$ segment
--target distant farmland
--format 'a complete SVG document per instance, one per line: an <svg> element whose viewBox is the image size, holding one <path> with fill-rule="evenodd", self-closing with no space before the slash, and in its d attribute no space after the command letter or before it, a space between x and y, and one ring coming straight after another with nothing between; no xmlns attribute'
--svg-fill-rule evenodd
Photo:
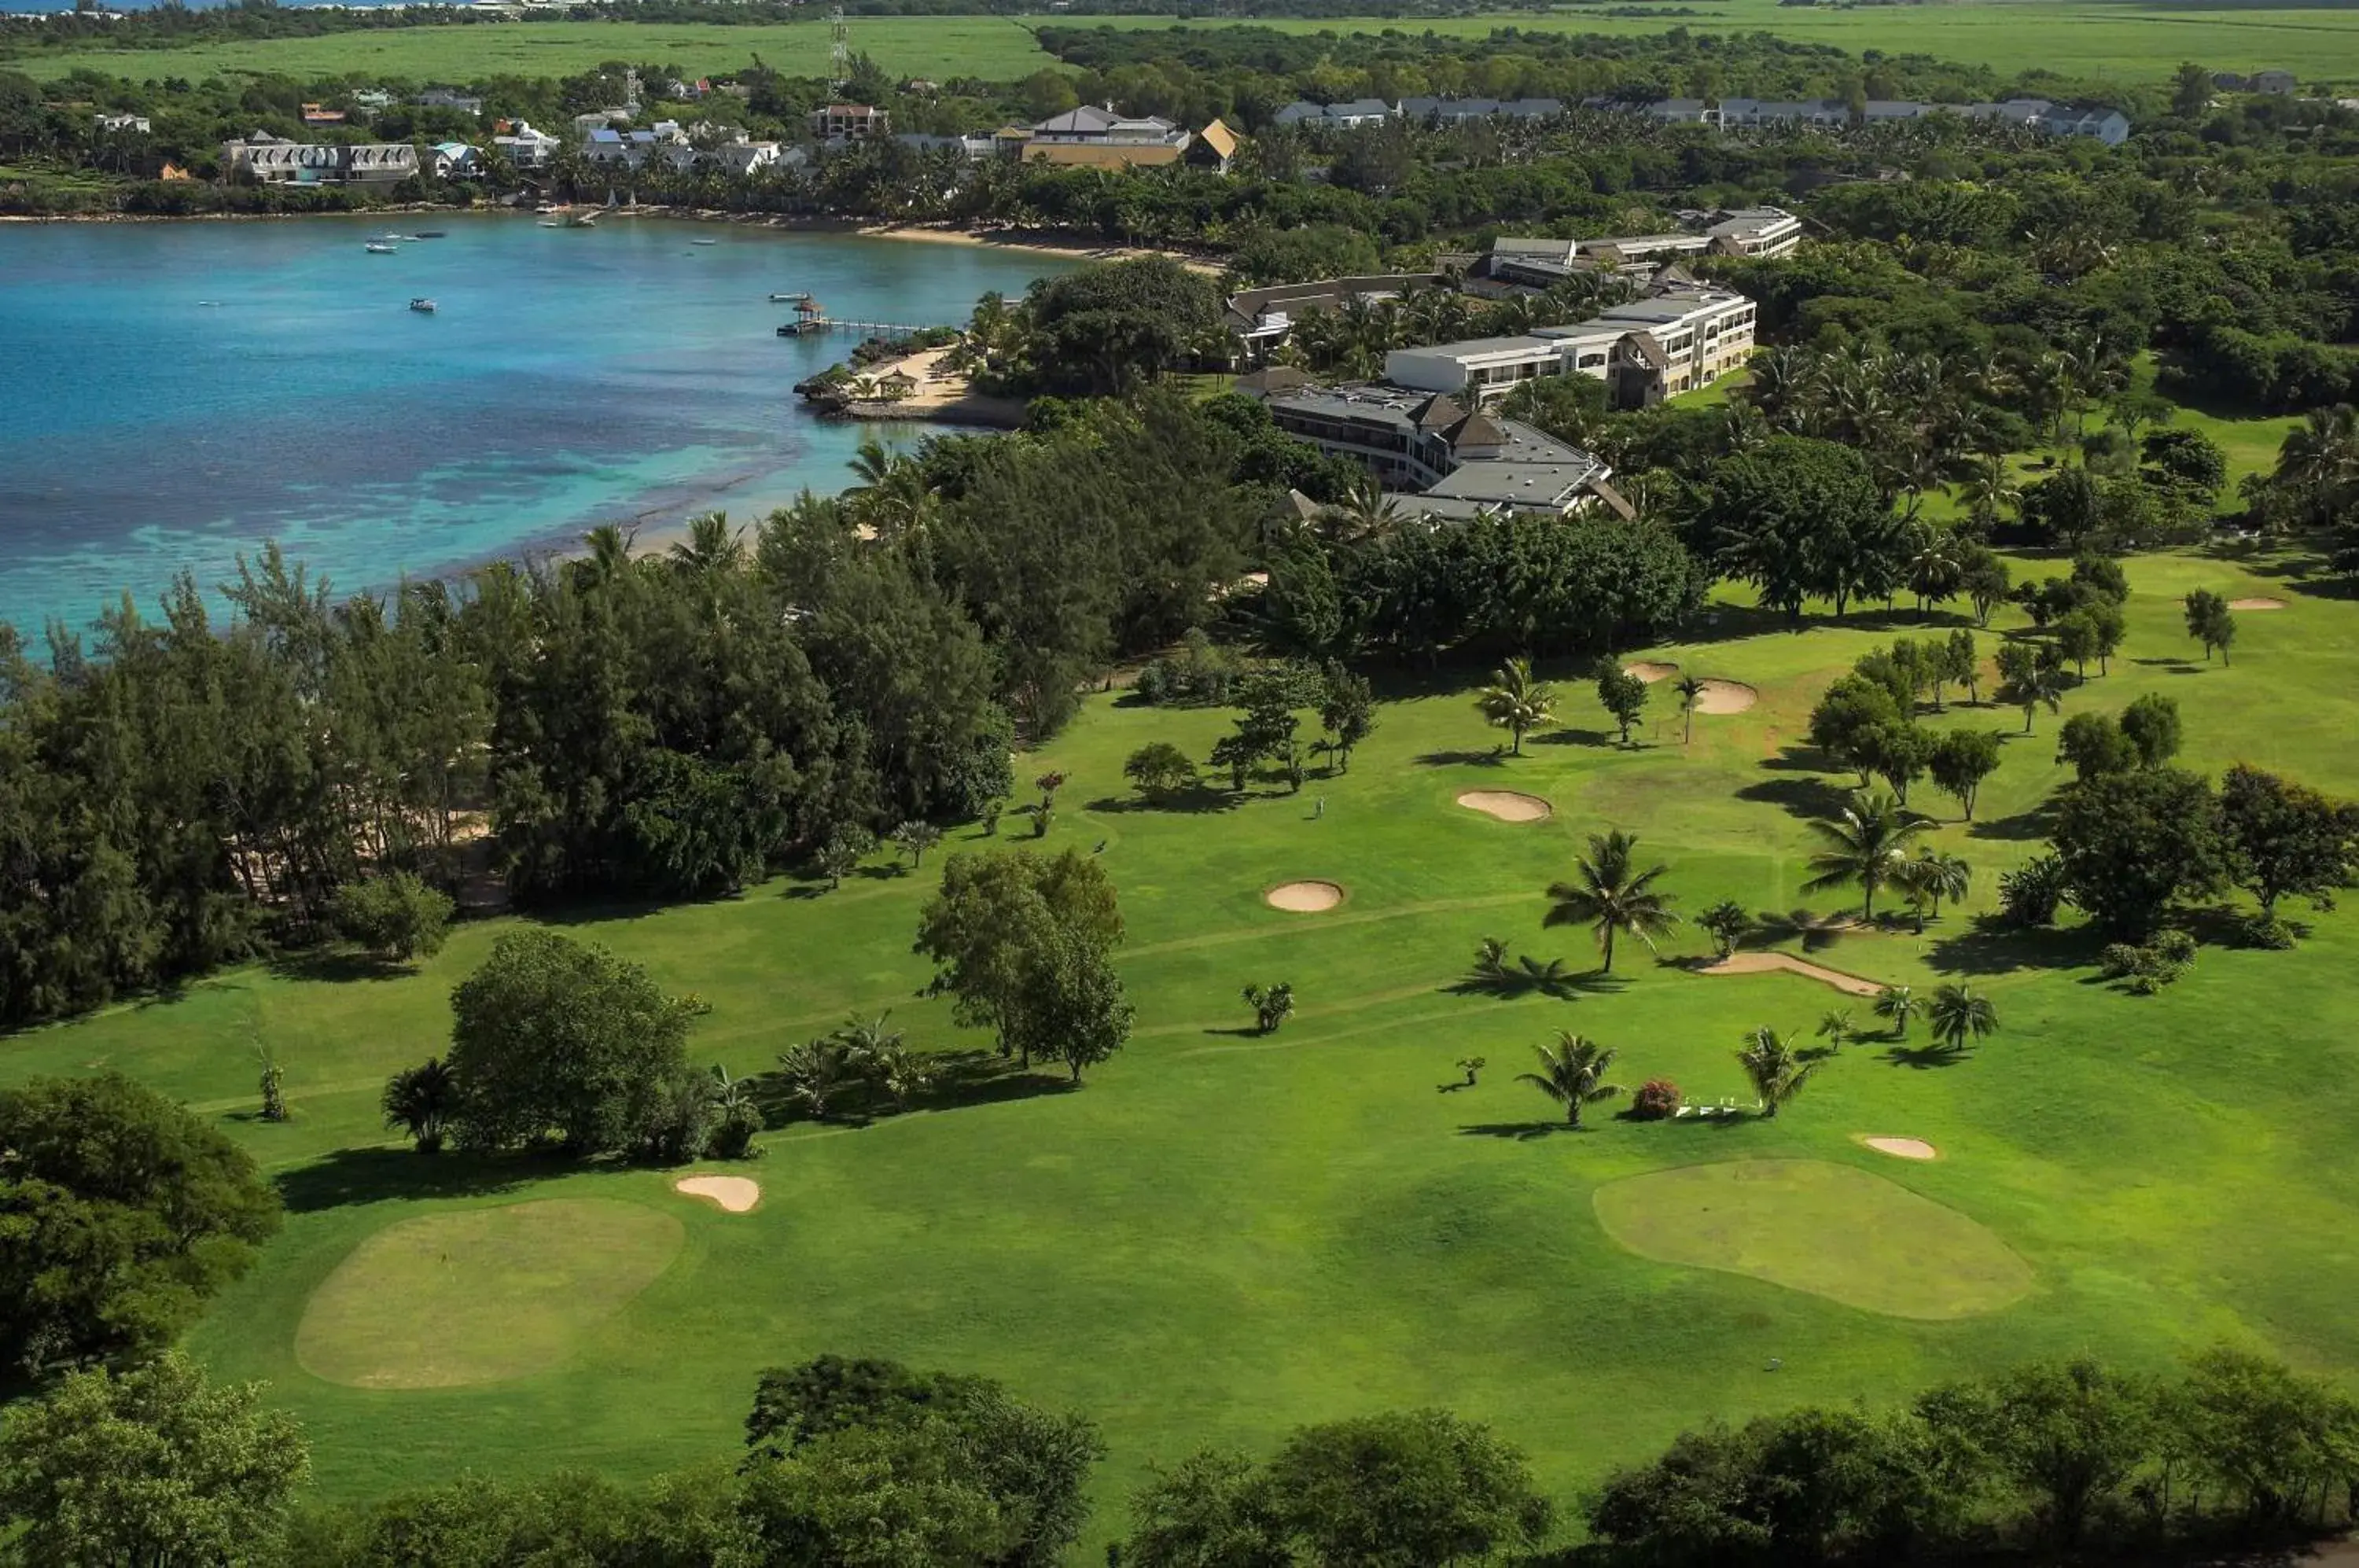
<svg viewBox="0 0 2359 1568"><path fill-rule="evenodd" d="M1693 16L1658 21L1571 13L1519 13L1439 20L1193 21L1190 28L1258 24L1298 34L1383 29L1479 38L1499 27L1624 35L1658 33L1676 24L1701 32L1760 30L1859 52L1917 53L2015 72L2044 68L2070 76L2155 83L2186 60L2223 71L2293 70L2307 79L2359 80L2359 9L2152 8L2137 5L2025 0L1822 10L1780 5L1774 0L1701 0ZM759 27L612 22L486 25L358 32L323 38L228 43L173 50L95 50L27 58L16 67L49 78L82 67L136 78L277 71L307 78L349 73L413 80L471 80L496 72L561 76L617 58L707 72L743 67L754 55L791 74L823 75L828 63L828 32L814 22ZM853 45L897 74L1013 79L1055 62L1035 44L1030 29L1046 18L954 16L853 18ZM1175 25L1170 17L1069 18L1060 25L1159 27Z"/></svg>

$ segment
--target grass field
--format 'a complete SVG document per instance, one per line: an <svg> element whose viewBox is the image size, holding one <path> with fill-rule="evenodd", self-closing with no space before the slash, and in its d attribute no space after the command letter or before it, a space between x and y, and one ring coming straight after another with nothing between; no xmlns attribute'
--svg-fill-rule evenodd
<svg viewBox="0 0 2359 1568"><path fill-rule="evenodd" d="M1917 53L2015 72L2040 69L2129 83L2157 83L2185 60L2240 72L2281 66L2311 80L2359 79L2359 11L2335 6L2259 8L2057 0L2004 0L1943 5L1803 9L1767 0L1688 0L1697 15L1663 21L1556 11L1432 20L1277 20L1259 24L1298 33L1386 29L1480 38L1503 26L1543 31L1627 35L1658 33L1675 24L1697 32L1760 30L1856 52ZM48 78L84 66L131 78L275 71L307 78L349 72L413 80L476 81L488 74L563 75L614 59L675 64L695 73L738 68L755 53L788 74L825 75L830 40L818 19L807 24L760 27L564 22L356 32L327 38L233 43L168 51L92 51L31 58L21 68ZM851 42L896 74L1015 79L1052 62L1028 32L1045 17L854 17ZM1059 24L1165 27L1169 17L1071 18ZM1199 20L1197 28L1236 24Z"/></svg>
<svg viewBox="0 0 2359 1568"><path fill-rule="evenodd" d="M1103 845L1130 929L1118 960L1139 1011L1130 1049L1071 1093L1048 1076L984 1102L848 1128L795 1126L766 1135L761 1206L740 1215L672 1192L670 1173L424 1160L391 1144L376 1124L381 1080L446 1040L449 993L505 924L470 925L417 975L385 978L332 963L251 969L0 1045L0 1077L120 1067L213 1117L283 1181L288 1228L191 1336L216 1374L266 1378L309 1428L323 1496L358 1496L452 1474L586 1465L629 1475L730 1451L759 1367L833 1350L994 1375L1028 1399L1090 1411L1109 1436L1092 1543L1119 1529L1118 1502L1149 1465L1208 1441L1263 1449L1293 1423L1387 1407L1442 1405L1496 1424L1561 1491L1701 1421L1805 1401L1889 1400L1943 1375L2065 1351L2148 1366L2225 1336L2339 1375L2359 1374L2359 1172L2351 1164L2359 916L2325 913L2294 953L2208 947L2188 979L2151 1000L2103 986L2077 934L2017 940L1981 929L1999 871L2038 851L2056 719L2010 742L1974 824L1946 821L1938 839L1974 866L1974 895L1927 931L1844 935L1817 955L1846 972L1919 986L1966 978L1995 1000L2002 1031L1951 1066L1873 1038L1847 1048L1777 1119L1631 1124L1597 1112L1578 1134L1515 1074L1560 1027L1619 1048L1618 1082L1669 1075L1694 1099L1748 1098L1734 1053L1749 1026L1809 1030L1843 996L1799 975L1704 976L1633 947L1568 1001L1457 990L1479 938L1592 967L1583 933L1541 931L1542 895L1591 831L1633 829L1690 914L1724 896L1767 911L1799 905L1809 818L1840 795L1796 746L1816 691L1912 616L1788 633L1731 601L1713 607L1697 641L1647 653L1759 689L1756 707L1680 732L1663 688L1627 751L1571 671L1560 723L1505 759L1455 684L1397 691L1349 774L1207 811L1136 810L1118 769L1138 744L1169 737L1201 757L1227 718L1101 699L1024 772L1069 771L1050 847ZM2213 771L2239 758L2345 789L2359 765L2359 603L2310 593L2273 563L2178 555L2136 559L2127 654L2068 701L2068 713L2165 691L2185 707L2190 764ZM587 914L569 924L711 1001L691 1049L745 1073L852 1013L886 1010L923 1048L966 1047L908 942L933 874L895 877L877 866L832 894L782 881L707 906ZM1815 1161L1759 1237L1620 1245L1626 1200L1676 1225L1733 1161ZM497 1311L436 1277L514 1246L519 1202L636 1207L679 1226L597 1224L563 1259L522 1255ZM2179 626L2178 596L2195 586L2288 598L2287 612L2245 615L2234 668L2206 667ZM375 1335L401 1360L500 1356L504 1335L555 1346L539 1368L492 1384L391 1388ZM1553 801L1551 820L1512 825L1457 807L1467 789L1519 789ZM1301 1009L1275 1038L1251 1037L1238 987L1287 979ZM1332 914L1280 914L1261 892L1295 877L1334 879L1349 896ZM286 1066L291 1123L254 1119L255 1044ZM1915 1164L1862 1148L1862 1133L1928 1139L1942 1158ZM1931 722L2021 730L2016 711L1953 708ZM570 1300L587 1258L601 1274L596 1311ZM1488 1060L1477 1087L1445 1091L1470 1056ZM1682 931L1666 959L1705 951Z"/></svg>

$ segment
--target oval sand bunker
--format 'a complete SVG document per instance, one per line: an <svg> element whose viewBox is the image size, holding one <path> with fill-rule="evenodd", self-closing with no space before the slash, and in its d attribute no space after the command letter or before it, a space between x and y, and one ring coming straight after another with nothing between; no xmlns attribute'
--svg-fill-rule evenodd
<svg viewBox="0 0 2359 1568"><path fill-rule="evenodd" d="M679 1179L674 1182L675 1190L686 1195L710 1200L725 1212L738 1214L750 1212L759 1201L760 1190L757 1182L746 1177L722 1175L697 1175Z"/></svg>
<svg viewBox="0 0 2359 1568"><path fill-rule="evenodd" d="M1695 705L1697 712L1709 715L1723 715L1737 713L1752 709L1757 700L1757 693L1754 688L1739 682L1715 679L1706 679L1700 683L1701 688Z"/></svg>
<svg viewBox="0 0 2359 1568"><path fill-rule="evenodd" d="M2267 612L2282 610L2287 607L2285 602L2274 597L2259 596L2239 598L2229 601L2229 608L2235 611Z"/></svg>
<svg viewBox="0 0 2359 1568"><path fill-rule="evenodd" d="M1657 661L1638 661L1624 666L1624 673L1636 678L1644 682L1651 683L1669 679L1678 674L1680 667L1675 662Z"/></svg>
<svg viewBox="0 0 2359 1568"><path fill-rule="evenodd" d="M1890 1156L1911 1160L1927 1161L1938 1159L1938 1150L1929 1142L1915 1138L1878 1136L1864 1136L1859 1140L1867 1148Z"/></svg>
<svg viewBox="0 0 2359 1568"><path fill-rule="evenodd" d="M1343 900L1344 891L1341 885L1322 880L1302 880L1282 884L1268 890L1265 896L1266 901L1274 908L1289 912L1322 912L1336 908Z"/></svg>
<svg viewBox="0 0 2359 1568"><path fill-rule="evenodd" d="M1544 820L1552 815L1552 805L1543 798L1515 791L1474 790L1463 792L1456 797L1456 803L1462 807L1505 821L1518 822Z"/></svg>

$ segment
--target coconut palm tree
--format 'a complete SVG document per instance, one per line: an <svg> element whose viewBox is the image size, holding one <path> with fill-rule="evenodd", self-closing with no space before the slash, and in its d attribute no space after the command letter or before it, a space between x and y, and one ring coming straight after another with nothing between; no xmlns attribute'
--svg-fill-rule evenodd
<svg viewBox="0 0 2359 1568"><path fill-rule="evenodd" d="M1516 1082L1532 1084L1564 1108L1569 1127L1579 1127L1583 1106L1613 1098L1622 1093L1621 1086L1602 1082L1617 1052L1570 1031L1558 1030L1555 1044L1535 1047L1540 1070L1519 1074Z"/></svg>
<svg viewBox="0 0 2359 1568"><path fill-rule="evenodd" d="M1849 1008L1829 1009L1823 1014L1815 1031L1816 1036L1829 1040L1833 1051L1839 1053L1843 1047L1857 1039L1859 1032Z"/></svg>
<svg viewBox="0 0 2359 1568"><path fill-rule="evenodd" d="M1937 989L1928 1016L1932 1034L1946 1053L1956 1055L1995 1030L1998 1023L1992 1002L1963 985L1946 984Z"/></svg>
<svg viewBox="0 0 2359 1568"><path fill-rule="evenodd" d="M1916 857L1897 867L1894 877L1917 913L1917 930L1922 932L1929 905L1931 917L1938 918L1941 899L1962 899L1971 884L1971 867L1962 857L1921 845Z"/></svg>
<svg viewBox="0 0 2359 1568"><path fill-rule="evenodd" d="M1855 884L1864 889L1863 920L1874 920L1873 902L1879 887L1890 881L1908 845L1928 825L1927 820L1906 811L1891 793L1855 791L1836 821L1817 821L1809 824L1823 846L1809 862L1814 875L1802 885L1807 892Z"/></svg>
<svg viewBox="0 0 2359 1568"><path fill-rule="evenodd" d="M1632 862L1636 838L1615 829L1605 834L1589 836L1590 855L1576 860L1576 881L1552 883L1547 891L1550 905L1542 919L1543 928L1590 924L1603 952L1603 972L1611 973L1616 932L1626 931L1654 951L1654 939L1676 925L1680 918L1669 909L1674 896L1657 890L1654 884L1668 869L1661 865L1636 873Z"/></svg>
<svg viewBox="0 0 2359 1568"><path fill-rule="evenodd" d="M1914 995L1912 987L1905 985L1886 985L1877 994L1873 1004L1873 1012L1891 1024L1894 1038L1905 1040L1910 1020L1921 1010L1922 1005Z"/></svg>
<svg viewBox="0 0 2359 1568"><path fill-rule="evenodd" d="M1680 698L1683 723L1683 746L1691 741L1693 721L1699 702L1705 690L1705 681L1691 674L1683 674L1674 684L1673 689Z"/></svg>
<svg viewBox="0 0 2359 1568"><path fill-rule="evenodd" d="M1732 899L1722 899L1705 909L1698 919L1698 924L1713 939L1718 957L1723 960L1730 957L1755 924L1753 918L1739 902Z"/></svg>
<svg viewBox="0 0 2359 1568"><path fill-rule="evenodd" d="M401 1130L414 1140L419 1152L429 1154L438 1152L442 1146L446 1123L459 1098L456 1076L440 1057L429 1057L422 1065L396 1073L387 1083L381 1102L386 1127Z"/></svg>
<svg viewBox="0 0 2359 1568"><path fill-rule="evenodd" d="M839 1047L848 1064L862 1071L903 1044L903 1031L889 1028L890 1010L871 1019L852 1017L829 1038Z"/></svg>
<svg viewBox="0 0 2359 1568"><path fill-rule="evenodd" d="M740 535L731 529L725 512L714 511L690 519L687 539L670 547L669 558L678 568L692 575L704 575L735 567L743 560L744 549Z"/></svg>
<svg viewBox="0 0 2359 1568"><path fill-rule="evenodd" d="M1746 1031L1745 1049L1738 1053L1738 1060L1757 1094L1765 1118L1775 1118L1782 1105L1798 1095L1819 1064L1802 1060L1788 1040L1766 1026Z"/></svg>
<svg viewBox="0 0 2359 1568"><path fill-rule="evenodd" d="M1517 658L1508 659L1495 673L1495 683L1483 691L1478 699L1478 710L1492 726L1509 728L1513 736L1513 755L1520 756L1521 742L1527 730L1553 720L1553 689L1546 683L1534 680L1527 659Z"/></svg>

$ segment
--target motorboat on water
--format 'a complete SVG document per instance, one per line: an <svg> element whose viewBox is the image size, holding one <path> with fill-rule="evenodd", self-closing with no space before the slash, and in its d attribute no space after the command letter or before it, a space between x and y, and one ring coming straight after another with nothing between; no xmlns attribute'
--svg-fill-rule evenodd
<svg viewBox="0 0 2359 1568"><path fill-rule="evenodd" d="M438 308L436 303L431 298L413 298L407 308L413 312L430 314L435 312Z"/></svg>
<svg viewBox="0 0 2359 1568"><path fill-rule="evenodd" d="M364 244L364 250L370 254L386 255L396 254L397 250L397 245L381 241L370 241Z"/></svg>
<svg viewBox="0 0 2359 1568"><path fill-rule="evenodd" d="M696 238L690 242L692 245L704 246L715 245L720 242L712 238Z"/></svg>
<svg viewBox="0 0 2359 1568"><path fill-rule="evenodd" d="M420 241L438 239L446 237L446 231L421 231L409 238Z"/></svg>

